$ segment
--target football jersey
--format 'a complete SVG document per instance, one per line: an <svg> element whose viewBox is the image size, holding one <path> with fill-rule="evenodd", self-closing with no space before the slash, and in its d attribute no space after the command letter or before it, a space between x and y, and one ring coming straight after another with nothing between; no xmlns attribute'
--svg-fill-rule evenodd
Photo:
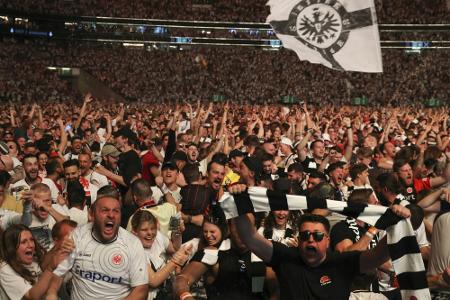
<svg viewBox="0 0 450 300"><path fill-rule="evenodd" d="M61 276L70 270L73 276L72 282L73 286L71 300L97 299L108 300L122 299L129 295L132 288L141 285L148 284L147 262L143 247L139 239L124 229L120 227L116 240L106 244L100 242L93 238L92 233L92 222L77 228L72 232L72 237L75 243L75 249L69 257L61 263L54 272L56 275Z"/></svg>

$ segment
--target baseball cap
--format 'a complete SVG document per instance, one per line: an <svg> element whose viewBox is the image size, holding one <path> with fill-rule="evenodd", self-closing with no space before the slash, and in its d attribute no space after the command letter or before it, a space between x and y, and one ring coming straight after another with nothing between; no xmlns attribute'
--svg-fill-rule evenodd
<svg viewBox="0 0 450 300"><path fill-rule="evenodd" d="M117 158L121 153L115 146L108 144L104 146L101 151L101 156L106 156L108 155Z"/></svg>
<svg viewBox="0 0 450 300"><path fill-rule="evenodd" d="M287 145L291 147L293 146L293 144L291 140L292 139L290 139L286 137L281 137L281 144L283 144Z"/></svg>
<svg viewBox="0 0 450 300"><path fill-rule="evenodd" d="M186 153L182 151L177 151L173 153L172 157L172 161L179 160L187 162L188 160Z"/></svg>
<svg viewBox="0 0 450 300"><path fill-rule="evenodd" d="M170 169L179 171L177 170L179 170L175 162L171 161L168 161L164 163L163 164L161 168L161 170Z"/></svg>

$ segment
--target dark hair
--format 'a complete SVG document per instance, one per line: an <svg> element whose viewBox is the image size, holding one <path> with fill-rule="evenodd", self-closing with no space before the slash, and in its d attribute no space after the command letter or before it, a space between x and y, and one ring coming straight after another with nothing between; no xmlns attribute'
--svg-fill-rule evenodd
<svg viewBox="0 0 450 300"><path fill-rule="evenodd" d="M359 204L368 204L368 201L373 192L373 190L371 189L355 189L357 190L353 190L348 199L349 204L350 203Z"/></svg>
<svg viewBox="0 0 450 300"><path fill-rule="evenodd" d="M72 166L77 166L75 167L80 168L79 161L76 159L71 159L69 160L64 162L63 165L64 169Z"/></svg>
<svg viewBox="0 0 450 300"><path fill-rule="evenodd" d="M83 187L80 182L78 180L74 181L68 181L67 186L67 196L70 207L72 207L76 205L83 205L84 201L86 200L85 196L85 192Z"/></svg>
<svg viewBox="0 0 450 300"><path fill-rule="evenodd" d="M358 164L353 165L350 170L350 176L353 182L357 177L357 176L368 169L367 165L360 163L356 163Z"/></svg>
<svg viewBox="0 0 450 300"><path fill-rule="evenodd" d="M247 146L251 146L256 147L260 145L260 142L258 136L254 135L248 135L244 140L244 145Z"/></svg>
<svg viewBox="0 0 450 300"><path fill-rule="evenodd" d="M142 178L138 179L137 179L132 183L131 187L132 195L137 198L138 202L142 201L147 200L152 197L153 193L150 185L149 182Z"/></svg>
<svg viewBox="0 0 450 300"><path fill-rule="evenodd" d="M405 159L395 159L394 162L393 167L393 171L395 172L399 172L400 168L407 164L409 164L409 161Z"/></svg>
<svg viewBox="0 0 450 300"><path fill-rule="evenodd" d="M311 222L309 223L319 223L323 225L326 231L326 233L329 233L330 231L330 224L328 220L324 217L319 215L311 214L304 214L299 217L298 228L300 231L300 227L304 224L303 223Z"/></svg>
<svg viewBox="0 0 450 300"><path fill-rule="evenodd" d="M394 194L398 194L401 193L402 186L398 178L395 174L389 173L382 173L377 177L377 181L380 188L385 188L390 192Z"/></svg>
<svg viewBox="0 0 450 300"><path fill-rule="evenodd" d="M327 179L324 173L321 172L316 170L311 170L310 174L309 175L310 178L317 178L321 180L323 182L327 181Z"/></svg>
<svg viewBox="0 0 450 300"><path fill-rule="evenodd" d="M149 211L147 210L140 209L132 216L131 221L131 227L133 231L136 231L144 222L148 222L156 225L158 221L156 217Z"/></svg>
<svg viewBox="0 0 450 300"><path fill-rule="evenodd" d="M295 171L295 172L299 173L303 173L304 169L303 170L303 165L299 162L295 162L291 164L290 164L287 170L289 172Z"/></svg>
<svg viewBox="0 0 450 300"><path fill-rule="evenodd" d="M211 159L211 162L215 162L221 165L225 165L224 166L228 163L228 157L225 153L221 152L218 152L213 155Z"/></svg>
<svg viewBox="0 0 450 300"><path fill-rule="evenodd" d="M373 150L369 147L362 147L358 149L356 153L357 156L361 156L365 158L372 158L373 154Z"/></svg>
<svg viewBox="0 0 450 300"><path fill-rule="evenodd" d="M263 224L264 229L264 233L265 233L269 230L274 228L275 226L275 217L273 213L275 211L271 211L264 220ZM293 213L293 211L289 211L288 219L287 220L287 224L291 225L296 232L297 228L295 228L295 223L296 223L298 218L297 218L296 214Z"/></svg>
<svg viewBox="0 0 450 300"><path fill-rule="evenodd" d="M207 172L210 172L212 168L212 164L217 164L222 166L225 167L225 164L221 163L223 162L217 161L213 161L213 160L209 162L207 166Z"/></svg>
<svg viewBox="0 0 450 300"><path fill-rule="evenodd" d="M310 149L313 149L314 145L319 142L324 143L323 140L317 139L318 140L314 140L313 143L312 141L310 145Z"/></svg>
<svg viewBox="0 0 450 300"><path fill-rule="evenodd" d="M57 169L60 165L59 159L57 158L52 158L48 160L45 166L46 171L48 175L51 175L55 173Z"/></svg>
<svg viewBox="0 0 450 300"><path fill-rule="evenodd" d="M24 156L22 160L22 161L24 164L26 160L30 158L36 158L34 159L38 160L38 157L34 154L28 154Z"/></svg>
<svg viewBox="0 0 450 300"><path fill-rule="evenodd" d="M222 237L221 241L216 245L219 245L224 240L228 238L229 232L228 225L223 211L220 206L216 205L212 205L210 214L204 216L202 227L207 223L213 224L218 227L221 232ZM203 233L202 229L200 234L199 241L199 245L198 249L203 249L206 247L207 243Z"/></svg>
<svg viewBox="0 0 450 300"><path fill-rule="evenodd" d="M4 231L1 237L1 260L9 264L12 269L28 282L33 285L36 283L35 279L31 271L21 264L17 259L17 249L20 244L20 239L22 232L27 231L31 233L30 229L24 225L20 224L15 224L8 228ZM43 249L36 240L34 241L35 245L35 253L39 263L41 262L45 253Z"/></svg>
<svg viewBox="0 0 450 300"><path fill-rule="evenodd" d="M53 227L51 232L52 238L54 241L63 238L59 235L61 235L61 232L60 232L63 226L63 225L67 225L73 228L76 228L78 224L74 221L69 219L63 219L55 224Z"/></svg>
<svg viewBox="0 0 450 300"><path fill-rule="evenodd" d="M11 177L11 176L8 172L4 170L0 170L0 186L5 187L8 182L10 181Z"/></svg>

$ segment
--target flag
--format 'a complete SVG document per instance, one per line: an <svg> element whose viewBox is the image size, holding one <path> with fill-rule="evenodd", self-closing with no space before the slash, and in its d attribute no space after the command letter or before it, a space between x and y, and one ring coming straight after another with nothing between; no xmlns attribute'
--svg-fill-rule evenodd
<svg viewBox="0 0 450 300"><path fill-rule="evenodd" d="M382 60L378 28L375 9L373 0L270 0L267 4L270 8L271 13L267 18L267 23L269 23L284 46L296 52L300 60L306 60L313 63L318 63L337 70L346 71L373 72L382 72Z"/></svg>
<svg viewBox="0 0 450 300"><path fill-rule="evenodd" d="M413 228L409 219L403 219L399 217L386 207L374 205L358 204L332 200L312 199L304 196L290 195L277 191L273 191L260 187L249 187L245 193L232 195L227 192L223 194L219 201L227 219L233 218L243 214L264 211L287 210L301 210L321 208L325 208L338 213L361 220L381 230L386 230L388 249L399 283L402 296L402 299L413 300L411 299L430 300L431 296L428 288L425 269ZM395 203L404 206L409 204L401 194Z"/></svg>

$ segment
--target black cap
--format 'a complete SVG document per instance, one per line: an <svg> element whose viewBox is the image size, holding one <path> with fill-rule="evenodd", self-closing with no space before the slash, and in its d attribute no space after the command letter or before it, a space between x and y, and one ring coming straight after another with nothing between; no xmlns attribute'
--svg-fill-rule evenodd
<svg viewBox="0 0 450 300"><path fill-rule="evenodd" d="M248 156L243 159L243 162L247 167L249 169L253 172L255 173L255 177L259 178L261 175L263 171L263 169L262 162L254 156L250 157L249 158Z"/></svg>
<svg viewBox="0 0 450 300"><path fill-rule="evenodd" d="M339 168L343 168L346 164L345 162L339 161L340 162L336 162L329 165L326 171L328 174L333 171Z"/></svg>
<svg viewBox="0 0 450 300"><path fill-rule="evenodd" d="M137 141L137 137L135 133L127 126L124 126L117 131L113 133L114 138L115 137L122 136L128 138L128 140L135 141Z"/></svg>
<svg viewBox="0 0 450 300"><path fill-rule="evenodd" d="M229 159L231 160L232 158L241 156L242 157L246 156L246 153L239 150L239 149L236 149L232 150L229 154Z"/></svg>
<svg viewBox="0 0 450 300"><path fill-rule="evenodd" d="M179 171L177 170L179 170L175 162L171 161L168 161L164 163L163 164L161 168L161 170L170 169Z"/></svg>
<svg viewBox="0 0 450 300"><path fill-rule="evenodd" d="M172 161L179 160L187 162L188 160L187 154L185 152L181 151L177 151L173 153L172 157Z"/></svg>

